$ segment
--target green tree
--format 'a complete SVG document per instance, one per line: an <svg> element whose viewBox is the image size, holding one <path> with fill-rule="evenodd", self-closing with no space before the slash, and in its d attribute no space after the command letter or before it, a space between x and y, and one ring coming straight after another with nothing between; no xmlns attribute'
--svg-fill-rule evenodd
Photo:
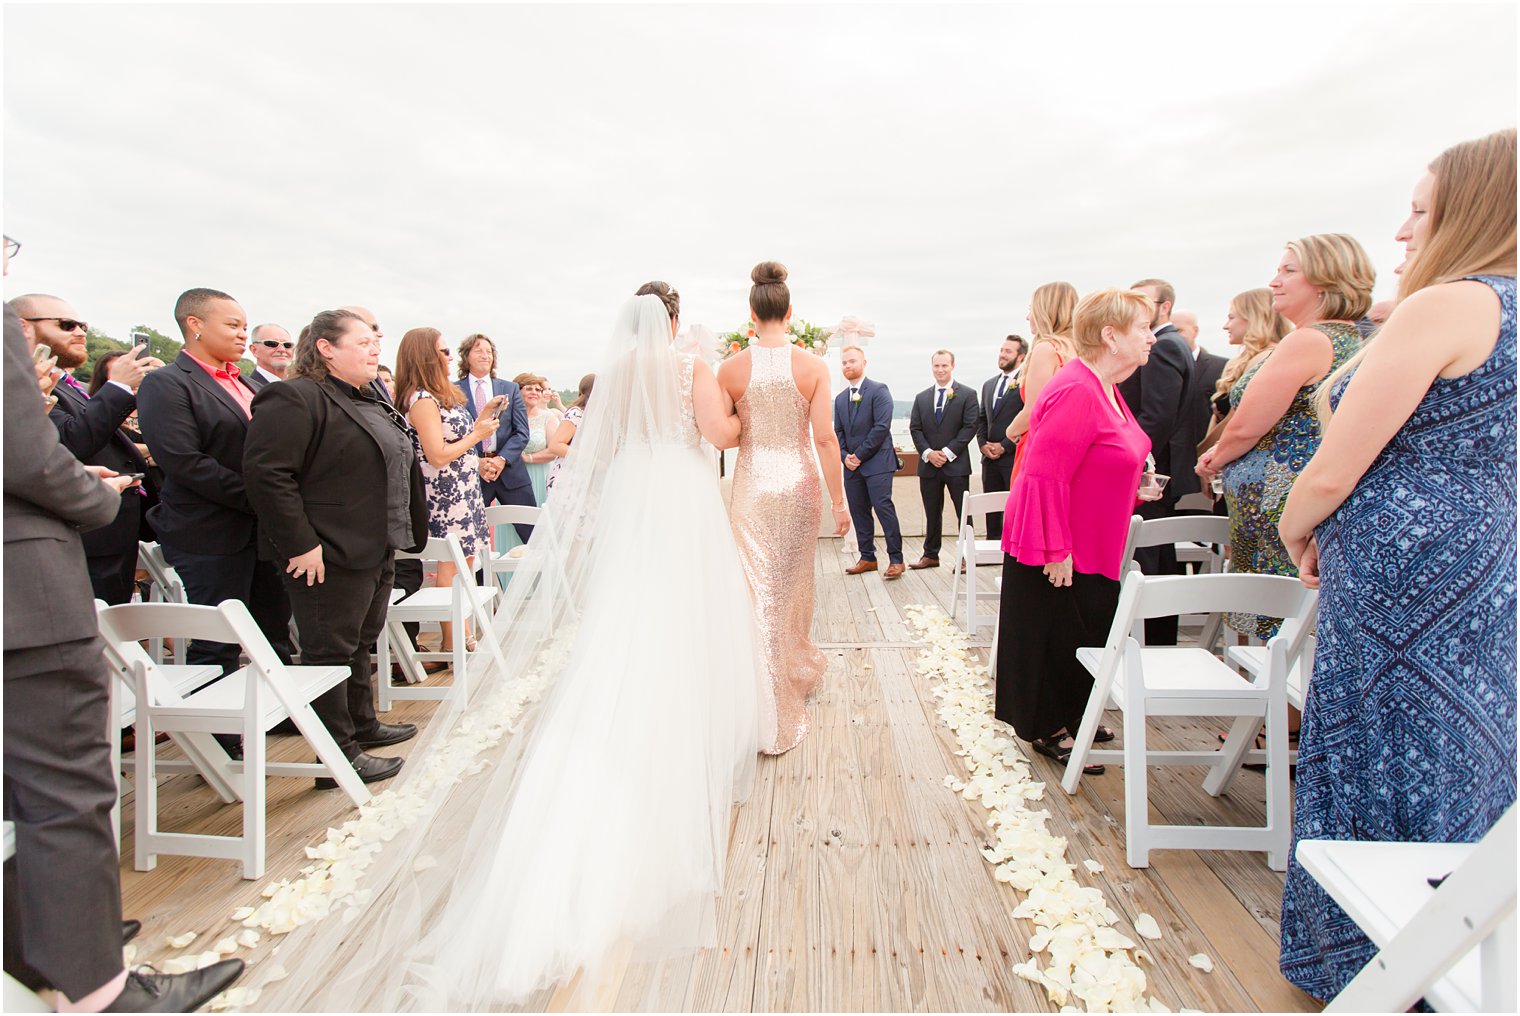
<svg viewBox="0 0 1520 1016"><path fill-rule="evenodd" d="M94 367L100 356L114 350L127 350L131 348L130 342L117 339L92 329L87 336L87 362L74 370L75 377L83 383L88 383L92 376ZM137 325L130 329L130 333L144 333L148 335L149 354L168 364L176 358L182 347L182 341L167 335L148 325ZM255 365L249 358L238 361L239 370L245 374L251 373Z"/></svg>

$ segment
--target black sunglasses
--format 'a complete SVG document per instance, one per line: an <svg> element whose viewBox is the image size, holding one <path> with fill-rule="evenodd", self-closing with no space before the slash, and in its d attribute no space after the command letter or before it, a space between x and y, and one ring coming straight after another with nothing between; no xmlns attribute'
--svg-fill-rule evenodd
<svg viewBox="0 0 1520 1016"><path fill-rule="evenodd" d="M256 340L257 343L271 349L277 348L292 349L295 347L295 342L291 341L265 340Z"/></svg>
<svg viewBox="0 0 1520 1016"><path fill-rule="evenodd" d="M71 319L52 317L35 317L23 319L29 322L51 321L57 323L60 329L66 332L81 331L88 331L87 322Z"/></svg>

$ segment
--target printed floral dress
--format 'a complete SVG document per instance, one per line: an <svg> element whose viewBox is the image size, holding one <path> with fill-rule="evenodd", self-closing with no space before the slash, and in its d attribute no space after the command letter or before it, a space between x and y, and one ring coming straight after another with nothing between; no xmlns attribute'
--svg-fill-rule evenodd
<svg viewBox="0 0 1520 1016"><path fill-rule="evenodd" d="M439 470L427 461L414 429L413 442L422 470L429 512L429 536L442 539L451 533L458 536L465 554L478 560L489 548L477 450L473 449ZM440 407L444 442L456 442L468 436L475 424L465 405L450 408ZM420 398L434 399L430 392L418 389L407 403L408 410Z"/></svg>

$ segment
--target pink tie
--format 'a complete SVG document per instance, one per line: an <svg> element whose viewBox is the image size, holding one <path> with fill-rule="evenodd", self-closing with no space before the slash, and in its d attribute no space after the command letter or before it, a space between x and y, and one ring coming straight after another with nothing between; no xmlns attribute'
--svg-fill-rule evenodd
<svg viewBox="0 0 1520 1016"><path fill-rule="evenodd" d="M477 416L484 411L488 399L486 393L488 381L484 378L478 378L476 382L476 392L475 401L477 412ZM479 453L483 456L489 456L491 452L488 446L489 439L479 442Z"/></svg>

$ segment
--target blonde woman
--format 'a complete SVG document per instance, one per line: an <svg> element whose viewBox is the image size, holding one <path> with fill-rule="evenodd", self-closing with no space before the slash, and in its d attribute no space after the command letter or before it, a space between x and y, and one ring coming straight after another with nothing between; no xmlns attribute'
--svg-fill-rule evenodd
<svg viewBox="0 0 1520 1016"><path fill-rule="evenodd" d="M1318 447L1320 430L1314 404L1315 387L1359 350L1360 334L1355 323L1370 307L1375 274L1365 251L1355 239L1345 234L1318 234L1289 242L1271 285L1273 309L1299 326L1282 338L1272 353L1241 374L1231 389L1232 414L1214 447L1200 456L1195 470L1206 483L1221 474L1232 524L1231 548L1234 571L1295 576L1297 571L1276 532L1283 506L1295 479ZM1229 613L1225 620L1238 633L1268 639L1277 633L1281 618Z"/></svg>
<svg viewBox="0 0 1520 1016"><path fill-rule="evenodd" d="M1231 413L1231 391L1242 376L1260 363L1292 329L1292 323L1274 309L1271 288L1261 287L1237 294L1230 302L1226 323L1223 327L1230 345L1240 347L1240 351L1227 363L1210 397L1214 422L1196 449L1200 454L1213 448Z"/></svg>
<svg viewBox="0 0 1520 1016"><path fill-rule="evenodd" d="M527 411L529 438L521 457L531 481L535 503L542 506L546 498L549 466L558 457L548 450L549 439L557 430L562 416L549 407L548 382L543 377L529 373L523 373L514 378L523 396Z"/></svg>
<svg viewBox="0 0 1520 1016"><path fill-rule="evenodd" d="M1041 286L1032 293L1027 319L1034 341L1026 358L1019 391L1024 406L1007 428L1006 437L1017 442L1010 482L1017 477L1029 440L1034 407L1045 387L1064 365L1077 357L1077 351L1072 338L1075 312L1078 302L1078 292L1069 282L1052 282Z"/></svg>
<svg viewBox="0 0 1520 1016"><path fill-rule="evenodd" d="M1516 798L1516 132L1512 129L1447 149L1415 187L1410 217L1397 236L1407 247L1397 306L1354 366L1325 386L1334 410L1320 448L1299 476L1282 515L1280 534L1305 583L1321 587L1314 670L1307 694L1295 794L1294 836L1309 839L1468 842L1481 838ZM1281 969L1287 978L1318 999L1332 999L1375 953L1375 946L1291 859L1283 897Z"/></svg>

